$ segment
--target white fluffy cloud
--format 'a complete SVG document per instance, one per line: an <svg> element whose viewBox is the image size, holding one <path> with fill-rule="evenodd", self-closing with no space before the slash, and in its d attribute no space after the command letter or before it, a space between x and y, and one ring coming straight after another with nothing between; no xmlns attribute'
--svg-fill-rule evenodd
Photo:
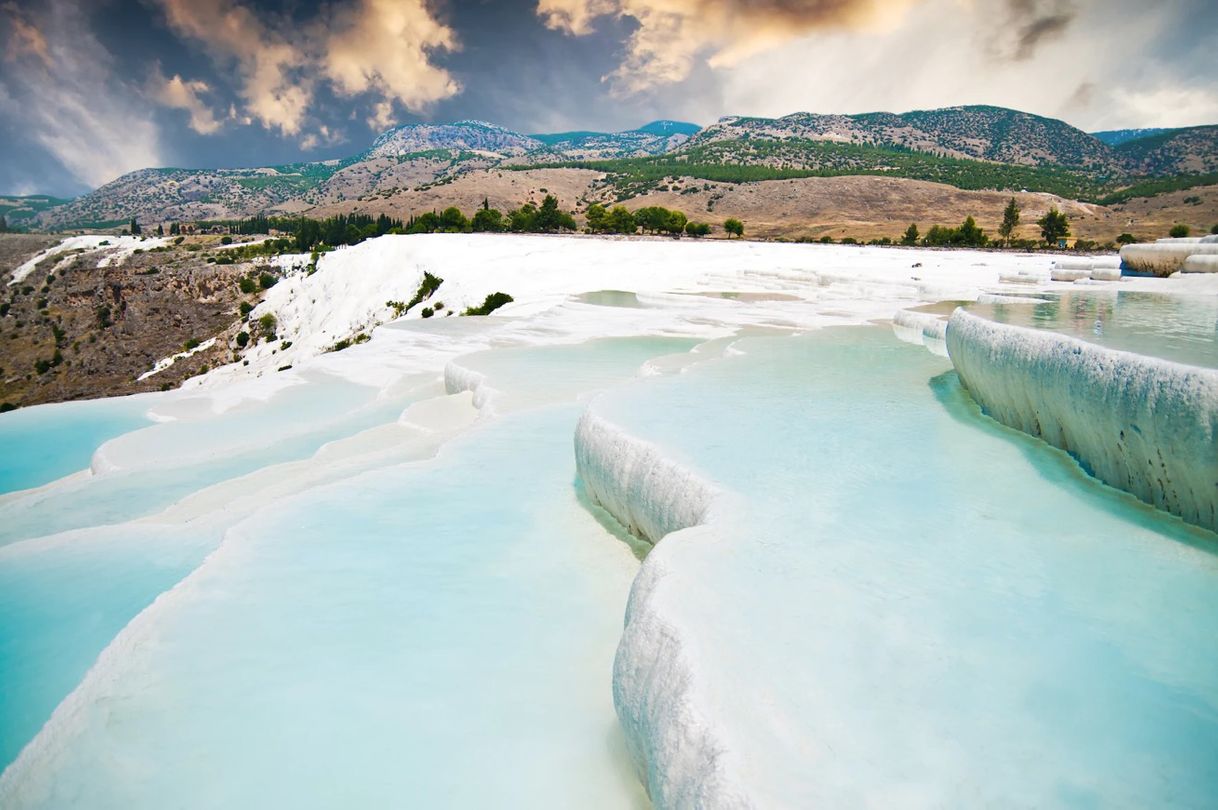
<svg viewBox="0 0 1218 810"><path fill-rule="evenodd" d="M724 113L773 116L799 111L834 112L900 111L966 104L995 104L1060 118L1087 129L1204 124L1218 120L1218 95L1210 78L1218 73L1218 49L1199 46L1186 55L1174 46L1187 12L1132 0L817 0L539 0L536 11L545 25L572 35L588 35L602 16L627 17L638 25L624 44L620 65L606 77L620 96L663 89L698 73L713 78L715 92L686 98L702 121L713 120Z"/></svg>
<svg viewBox="0 0 1218 810"><path fill-rule="evenodd" d="M158 103L171 108L187 111L189 115L189 126L197 133L206 135L214 133L221 128L222 123L203 97L210 92L209 86L201 80L184 80L178 73L167 79L158 68L154 71L150 81L150 94Z"/></svg>
<svg viewBox="0 0 1218 810"><path fill-rule="evenodd" d="M373 121L391 121L393 101L416 111L460 91L460 86L447 71L432 63L432 54L457 48L456 34L432 15L423 0L360 0L352 6L331 10L331 18L303 24L264 19L237 0L158 0L170 28L180 35L200 43L222 65L235 65L243 112L266 127L288 135L300 135L307 122L318 81L327 80L342 95L372 94ZM305 136L301 141L315 144L325 139ZM294 32L289 39L282 31Z"/></svg>
<svg viewBox="0 0 1218 810"><path fill-rule="evenodd" d="M618 69L606 77L620 94L629 94L685 80L701 59L712 68L729 68L756 54L814 31L893 26L915 0L698 0L538 0L537 13L548 27L575 35L589 34L597 17L613 16L632 19L638 26L625 44L625 56Z"/></svg>

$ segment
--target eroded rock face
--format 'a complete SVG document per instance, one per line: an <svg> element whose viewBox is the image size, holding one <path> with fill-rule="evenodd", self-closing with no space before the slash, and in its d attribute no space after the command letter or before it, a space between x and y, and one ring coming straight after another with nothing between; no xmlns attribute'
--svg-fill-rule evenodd
<svg viewBox="0 0 1218 810"><path fill-rule="evenodd" d="M7 305L0 321L0 401L20 406L92 397L120 395L175 386L207 367L232 359L227 340L219 339L214 347L145 380L137 381L157 360L181 351L187 343L237 331L239 301L256 298L240 294L236 279L250 270L248 265L214 265L206 262L207 250L190 250L185 243L157 252L138 253L100 268L98 253L54 256L40 263L21 283L0 286L0 304ZM7 281L13 269L58 240L54 237L5 236L0 238L0 277Z"/></svg>

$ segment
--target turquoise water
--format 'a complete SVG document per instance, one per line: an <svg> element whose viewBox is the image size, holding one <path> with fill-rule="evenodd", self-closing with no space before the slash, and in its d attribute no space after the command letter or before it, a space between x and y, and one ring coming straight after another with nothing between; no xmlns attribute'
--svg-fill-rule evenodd
<svg viewBox="0 0 1218 810"><path fill-rule="evenodd" d="M74 472L88 468L93 452L105 441L148 424L145 414L150 404L149 397L137 396L23 408L0 415L0 494L39 486Z"/></svg>
<svg viewBox="0 0 1218 810"><path fill-rule="evenodd" d="M743 779L756 806L911 806L1206 807L1218 792L1217 540L1091 481L1067 456L984 418L961 390L946 361L896 341L886 328L832 329L796 338L748 337L728 360L685 339L649 338L482 352L455 361L493 390L488 417L432 458L401 464L370 461L324 485L273 498L248 519L219 510L187 524L131 523L203 488L284 461L308 459L326 442L390 422L432 387L377 399L371 390L320 377L263 404L129 433L106 448L128 470L71 482L0 507L0 761L8 764L74 687L69 706L35 737L36 751L0 776L0 806L97 808L267 806L645 807L612 706L611 675L627 594L639 566L630 549L581 499L571 447L576 421L594 391L612 389L591 406L738 496L712 533L664 539L646 562L664 563L668 618L690 636L698 695L726 740L722 761ZM472 326L429 323L415 331L420 341ZM637 378L641 365L668 375Z"/></svg>
<svg viewBox="0 0 1218 810"><path fill-rule="evenodd" d="M1218 367L1218 296L1179 296L1140 292L1097 291L1093 292L1073 292L1037 294L1052 300L1039 304L967 304L966 310L995 321L1057 332L1113 348L1204 367Z"/></svg>
<svg viewBox="0 0 1218 810"><path fill-rule="evenodd" d="M621 747L607 685L625 594L637 565L632 553L584 508L574 487L570 442L581 393L630 379L649 357L688 350L692 340L621 340L470 356L465 361L500 392L497 404L529 410L476 432L432 461L390 467L268 504L266 510L232 528L222 512L183 526L128 522L0 548L0 709L5 709L0 754L6 763L29 740L110 640L142 610L146 611L82 693L81 710L63 729L44 733L54 755L25 774L19 806L209 806L255 802L309 806L427 799L426 803L632 807L644 800ZM363 404L342 420L317 422L336 403L317 381L263 405L203 420L162 425L116 442L117 458L141 461L144 451L197 461L163 471L154 466L94 477L92 492L63 484L45 503L79 504L70 511L26 504L25 534L88 519L105 523L140 514L247 468L263 466L363 424L396 420L405 402ZM245 445L252 429L299 418L306 398L311 420L296 424L296 438L230 461L209 461L200 448Z"/></svg>
<svg viewBox="0 0 1218 810"><path fill-rule="evenodd" d="M129 654L88 690L87 707L56 739L31 781L40 798L20 806L59 807L83 801L95 808L265 806L641 807L642 799L617 735L607 681L635 559L581 507L575 496L570 445L577 405L514 417L474 433L435 462L395 468L302 495L237 528L217 554L150 613Z"/></svg>
<svg viewBox="0 0 1218 810"><path fill-rule="evenodd" d="M224 414L158 424L120 436L102 450L129 468L63 484L51 491L0 505L0 545L78 528L119 523L158 512L184 496L203 488L274 464L311 457L324 444L394 420L421 394L409 392L378 399L375 389L324 377L317 382L289 388L264 403L248 404Z"/></svg>
<svg viewBox="0 0 1218 810"><path fill-rule="evenodd" d="M1090 479L1065 454L981 416L945 361L897 341L885 330L855 328L783 340L750 338L737 344L747 355L704 365L597 400L595 411L717 483L738 500L712 531L662 539L647 561L664 571L655 598L667 620L687 633L701 705L720 721L724 758L758 806L863 806L1204 807L1218 794L1218 540Z"/></svg>

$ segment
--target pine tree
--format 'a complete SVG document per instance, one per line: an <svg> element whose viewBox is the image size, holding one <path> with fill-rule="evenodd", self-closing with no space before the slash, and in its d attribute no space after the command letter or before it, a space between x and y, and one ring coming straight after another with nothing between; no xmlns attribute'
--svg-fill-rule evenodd
<svg viewBox="0 0 1218 810"><path fill-rule="evenodd" d="M1005 243L1009 245L1013 234L1020 221L1020 209L1015 197L1011 197L1004 211L1002 222L998 230Z"/></svg>
<svg viewBox="0 0 1218 810"><path fill-rule="evenodd" d="M1067 216L1053 206L1037 223L1041 228L1042 236L1047 244L1054 245L1061 239L1070 235Z"/></svg>
<svg viewBox="0 0 1218 810"><path fill-rule="evenodd" d="M916 223L911 223L902 236L901 243L904 245L916 245L919 238L919 232Z"/></svg>
<svg viewBox="0 0 1218 810"><path fill-rule="evenodd" d="M141 235L141 229L136 217L132 216L130 223L130 227L129 229L131 235Z"/></svg>

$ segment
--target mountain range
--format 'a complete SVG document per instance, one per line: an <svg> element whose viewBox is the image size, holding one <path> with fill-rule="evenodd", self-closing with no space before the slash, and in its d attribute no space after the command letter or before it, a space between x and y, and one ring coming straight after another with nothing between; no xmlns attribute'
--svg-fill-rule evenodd
<svg viewBox="0 0 1218 810"><path fill-rule="evenodd" d="M934 181L966 189L1042 190L1073 198L1098 200L1124 189L1136 193L1217 183L1218 126L1086 133L1062 121L993 106L965 106L897 114L833 115L798 113L778 118L728 116L705 128L677 121L656 121L634 130L612 133L585 131L527 135L481 121L399 126L380 135L368 149L346 159L245 169L150 168L129 173L73 201L9 206L10 220L41 228L110 227L136 216L142 222L221 220L261 213L385 209L404 215L445 203L445 186L461 179L476 186L479 180L510 202L511 188L539 185L525 181L542 170L565 169L589 173L573 203L627 200L685 177L726 183L814 176L877 175Z"/></svg>

